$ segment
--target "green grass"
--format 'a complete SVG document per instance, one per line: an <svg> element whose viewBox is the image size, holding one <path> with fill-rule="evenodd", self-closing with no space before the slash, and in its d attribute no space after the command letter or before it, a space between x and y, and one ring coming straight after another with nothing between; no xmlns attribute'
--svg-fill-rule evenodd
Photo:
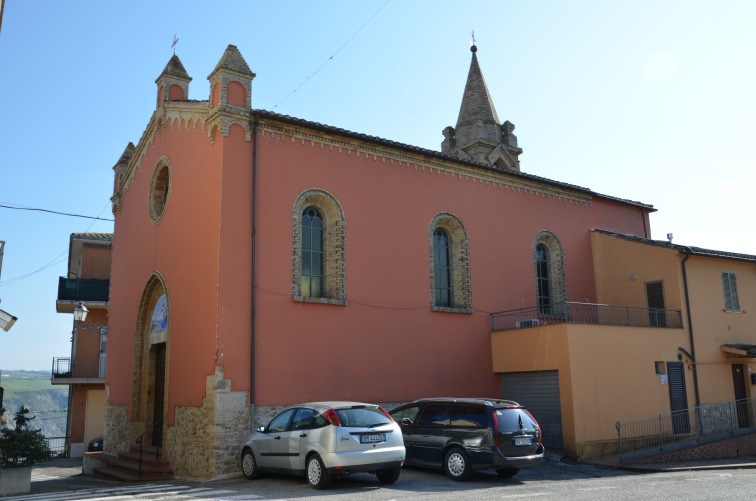
<svg viewBox="0 0 756 501"><path fill-rule="evenodd" d="M42 391L54 389L50 381L51 377L51 373L46 371L15 371L1 370L2 376L0 379L0 384L4 389L4 400L13 399L18 392L35 391Z"/></svg>
<svg viewBox="0 0 756 501"><path fill-rule="evenodd" d="M2 418L3 424L10 426L14 414L22 405L28 407L35 418L31 424L32 428L41 428L46 436L65 436L68 386L51 384L51 371L17 371L1 370L0 385L4 388L3 405L6 409L6 413Z"/></svg>

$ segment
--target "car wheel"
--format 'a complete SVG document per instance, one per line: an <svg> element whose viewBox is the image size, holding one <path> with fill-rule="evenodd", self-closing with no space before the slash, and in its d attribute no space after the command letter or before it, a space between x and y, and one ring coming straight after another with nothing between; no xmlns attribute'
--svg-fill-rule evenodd
<svg viewBox="0 0 756 501"><path fill-rule="evenodd" d="M307 463L306 472L308 483L315 489L323 489L329 485L331 480L331 475L326 469L321 459L317 454L314 454L308 458Z"/></svg>
<svg viewBox="0 0 756 501"><path fill-rule="evenodd" d="M377 472L377 477L380 483L387 484L392 484L397 481L400 475L400 470L400 468L393 469Z"/></svg>
<svg viewBox="0 0 756 501"><path fill-rule="evenodd" d="M242 454L241 463L242 471L245 477L250 480L258 478L260 474L253 452L249 449L245 449Z"/></svg>
<svg viewBox="0 0 756 501"><path fill-rule="evenodd" d="M444 462L444 470L447 475L454 480L460 481L469 479L472 475L472 470L467 453L461 448L453 448L447 452Z"/></svg>
<svg viewBox="0 0 756 501"><path fill-rule="evenodd" d="M503 478L509 478L513 477L519 473L520 469L518 468L506 468L502 469L497 469L496 471L499 476Z"/></svg>

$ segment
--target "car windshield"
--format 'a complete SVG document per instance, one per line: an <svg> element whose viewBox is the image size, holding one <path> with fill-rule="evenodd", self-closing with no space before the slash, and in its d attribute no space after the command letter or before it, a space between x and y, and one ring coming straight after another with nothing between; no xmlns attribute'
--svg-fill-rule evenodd
<svg viewBox="0 0 756 501"><path fill-rule="evenodd" d="M499 431L508 432L517 431L523 429L534 429L538 426L533 418L528 411L522 408L500 408L496 410Z"/></svg>
<svg viewBox="0 0 756 501"><path fill-rule="evenodd" d="M379 408L365 407L363 408L358 408L336 409L337 416L342 426L349 427L372 427L390 424L389 419Z"/></svg>

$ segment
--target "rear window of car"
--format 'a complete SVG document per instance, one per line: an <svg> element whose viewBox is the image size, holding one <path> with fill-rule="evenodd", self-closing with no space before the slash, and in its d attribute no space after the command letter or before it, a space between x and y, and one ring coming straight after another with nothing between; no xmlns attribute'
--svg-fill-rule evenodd
<svg viewBox="0 0 756 501"><path fill-rule="evenodd" d="M524 428L535 428L538 426L535 420L528 411L522 408L501 408L496 410L499 431L515 431ZM522 420L522 425L520 424L520 420Z"/></svg>
<svg viewBox="0 0 756 501"><path fill-rule="evenodd" d="M359 408L336 409L337 416L342 426L349 427L369 427L389 424L391 421L380 409L372 407L364 407Z"/></svg>

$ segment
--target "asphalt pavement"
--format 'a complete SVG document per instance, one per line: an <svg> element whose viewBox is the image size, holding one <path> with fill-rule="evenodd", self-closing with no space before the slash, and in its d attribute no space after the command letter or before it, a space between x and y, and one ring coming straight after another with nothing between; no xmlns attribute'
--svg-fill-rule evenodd
<svg viewBox="0 0 756 501"><path fill-rule="evenodd" d="M598 458L583 462L578 462L564 455L561 451L546 451L546 461L594 465L601 468L609 468L640 472L664 472L702 470L719 470L756 468L756 457L745 457L681 462L647 463L638 462L621 464L618 456L613 456ZM46 462L35 464L32 470L32 481L30 494L38 494L63 490L72 490L111 487L120 483L108 480L94 478L82 473L82 458L60 458Z"/></svg>

